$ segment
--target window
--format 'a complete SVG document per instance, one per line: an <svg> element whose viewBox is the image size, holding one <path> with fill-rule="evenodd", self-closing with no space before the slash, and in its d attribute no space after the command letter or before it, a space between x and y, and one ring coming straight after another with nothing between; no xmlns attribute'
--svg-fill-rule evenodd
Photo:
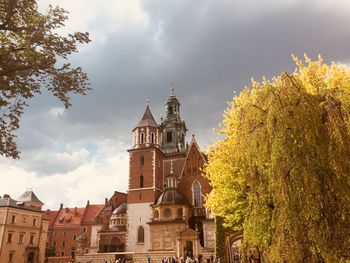
<svg viewBox="0 0 350 263"><path fill-rule="evenodd" d="M172 142L172 133L173 132L169 131L167 133L167 142Z"/></svg>
<svg viewBox="0 0 350 263"><path fill-rule="evenodd" d="M53 242L53 246L56 247L56 242Z"/></svg>
<svg viewBox="0 0 350 263"><path fill-rule="evenodd" d="M25 234L24 233L20 233L19 238L18 244L19 242L21 245L24 241L24 236Z"/></svg>
<svg viewBox="0 0 350 263"><path fill-rule="evenodd" d="M155 143L155 137L154 133L151 133L151 142L152 144Z"/></svg>
<svg viewBox="0 0 350 263"><path fill-rule="evenodd" d="M172 213L171 209L167 208L163 211L163 213L164 217L169 218L167 217L171 217Z"/></svg>
<svg viewBox="0 0 350 263"><path fill-rule="evenodd" d="M76 235L73 235L73 240L76 240Z"/></svg>
<svg viewBox="0 0 350 263"><path fill-rule="evenodd" d="M14 224L16 223L16 215L12 215L11 219L11 223Z"/></svg>
<svg viewBox="0 0 350 263"><path fill-rule="evenodd" d="M13 234L12 232L9 232L7 238L7 242L10 243L12 242Z"/></svg>
<svg viewBox="0 0 350 263"><path fill-rule="evenodd" d="M14 251L10 251L9 256L9 260L7 261L11 262L14 262L14 258L15 252Z"/></svg>
<svg viewBox="0 0 350 263"><path fill-rule="evenodd" d="M63 236L66 237L67 236L67 232L63 232Z"/></svg>
<svg viewBox="0 0 350 263"><path fill-rule="evenodd" d="M33 224L31 225L36 226L37 224L37 218L33 218Z"/></svg>
<svg viewBox="0 0 350 263"><path fill-rule="evenodd" d="M58 236L58 232L55 232L54 235L56 238Z"/></svg>
<svg viewBox="0 0 350 263"><path fill-rule="evenodd" d="M144 243L144 229L141 225L138 229L137 238L137 243Z"/></svg>
<svg viewBox="0 0 350 263"><path fill-rule="evenodd" d="M27 221L27 217L23 216L22 221L24 223L28 222Z"/></svg>
<svg viewBox="0 0 350 263"><path fill-rule="evenodd" d="M172 115L173 113L173 109L171 105L170 107L169 105L168 110L169 115Z"/></svg>
<svg viewBox="0 0 350 263"><path fill-rule="evenodd" d="M183 215L183 209L181 208L180 207L177 211L177 219L182 219Z"/></svg>
<svg viewBox="0 0 350 263"><path fill-rule="evenodd" d="M34 242L34 234L30 234L30 242L28 243L33 244Z"/></svg>
<svg viewBox="0 0 350 263"><path fill-rule="evenodd" d="M64 240L62 243L62 247L65 247L66 246L66 242Z"/></svg>
<svg viewBox="0 0 350 263"><path fill-rule="evenodd" d="M140 166L143 166L144 164L144 157L142 154L140 157Z"/></svg>
<svg viewBox="0 0 350 263"><path fill-rule="evenodd" d="M193 188L193 193L194 207L202 207L201 197L201 193L200 184L196 181L195 183L194 181Z"/></svg>
<svg viewBox="0 0 350 263"><path fill-rule="evenodd" d="M65 254L64 251L62 251L61 254L62 258Z"/></svg>
<svg viewBox="0 0 350 263"><path fill-rule="evenodd" d="M83 232L86 233L87 231L87 227L85 225L83 228Z"/></svg>
<svg viewBox="0 0 350 263"><path fill-rule="evenodd" d="M140 143L144 143L144 137L145 137L143 132L142 134L141 132L140 139Z"/></svg>
<svg viewBox="0 0 350 263"><path fill-rule="evenodd" d="M139 181L140 185L140 188L143 188L144 186L144 178L142 174L140 177L140 183Z"/></svg>

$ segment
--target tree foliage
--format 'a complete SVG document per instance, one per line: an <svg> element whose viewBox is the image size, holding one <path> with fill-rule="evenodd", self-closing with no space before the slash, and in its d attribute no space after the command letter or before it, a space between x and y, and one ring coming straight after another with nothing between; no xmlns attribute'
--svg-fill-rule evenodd
<svg viewBox="0 0 350 263"><path fill-rule="evenodd" d="M79 32L65 36L60 36L56 30L64 26L67 16L67 12L59 7L50 7L46 15L38 12L38 6L35 0L0 0L0 155L8 157L18 158L19 154L15 141L15 132L19 127L19 121L28 100L45 88L52 92L66 107L70 106L69 93L84 94L88 90L87 75L78 67L74 68L67 61L68 55L77 52L77 44L90 42L88 34Z"/></svg>
<svg viewBox="0 0 350 263"><path fill-rule="evenodd" d="M226 138L214 145L209 155L209 163L206 170L213 188L206 204L215 211L217 216L225 217L225 224L235 230L243 232L245 246L254 245L262 252L265 262L350 262L349 246L350 230L350 128L350 70L346 66L337 64L325 65L320 55L317 61L312 61L305 54L305 61L294 57L297 67L293 74L284 73L270 81L265 79L260 83L253 81L252 86L244 89L239 96L235 97L225 113L221 132Z"/></svg>

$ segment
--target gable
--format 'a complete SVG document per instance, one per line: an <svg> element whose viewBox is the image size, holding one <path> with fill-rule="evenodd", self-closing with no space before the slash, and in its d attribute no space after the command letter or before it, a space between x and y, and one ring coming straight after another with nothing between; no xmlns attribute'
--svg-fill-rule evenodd
<svg viewBox="0 0 350 263"><path fill-rule="evenodd" d="M180 178L184 176L190 176L194 177L203 175L202 174L202 169L205 163L206 163L206 158L205 160L204 156L200 150L198 145L194 139L193 139L187 154L186 160L182 170Z"/></svg>

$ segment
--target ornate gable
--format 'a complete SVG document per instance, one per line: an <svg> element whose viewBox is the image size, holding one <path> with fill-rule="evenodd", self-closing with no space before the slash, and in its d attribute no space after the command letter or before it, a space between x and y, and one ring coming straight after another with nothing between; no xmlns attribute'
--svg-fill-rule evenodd
<svg viewBox="0 0 350 263"><path fill-rule="evenodd" d="M176 234L177 238L182 239L198 239L198 232L194 230L187 228L180 230L176 232Z"/></svg>

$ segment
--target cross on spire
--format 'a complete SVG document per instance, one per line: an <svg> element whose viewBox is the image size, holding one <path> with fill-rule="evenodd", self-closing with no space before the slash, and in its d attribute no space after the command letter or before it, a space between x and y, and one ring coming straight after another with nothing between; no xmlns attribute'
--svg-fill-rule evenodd
<svg viewBox="0 0 350 263"><path fill-rule="evenodd" d="M171 95L174 96L175 95L174 92L174 85L175 84L171 83Z"/></svg>

